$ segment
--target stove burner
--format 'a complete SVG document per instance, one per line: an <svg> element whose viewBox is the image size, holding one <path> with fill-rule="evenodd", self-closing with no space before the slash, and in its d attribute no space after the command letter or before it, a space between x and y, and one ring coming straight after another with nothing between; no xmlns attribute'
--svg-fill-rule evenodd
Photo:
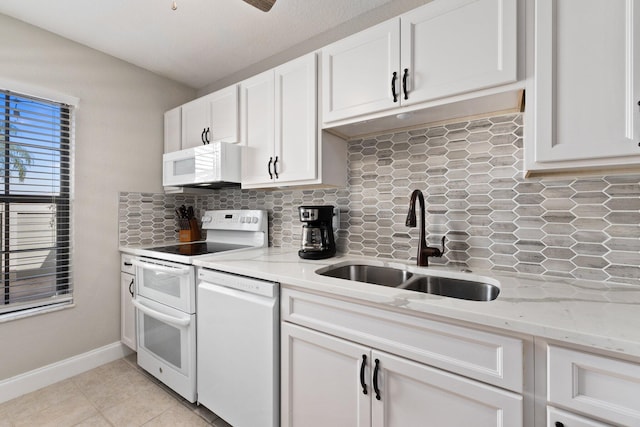
<svg viewBox="0 0 640 427"><path fill-rule="evenodd" d="M193 256L211 254L238 249L247 248L251 246L214 242L197 242L193 243L185 243L166 246L145 248L147 250L178 255Z"/></svg>

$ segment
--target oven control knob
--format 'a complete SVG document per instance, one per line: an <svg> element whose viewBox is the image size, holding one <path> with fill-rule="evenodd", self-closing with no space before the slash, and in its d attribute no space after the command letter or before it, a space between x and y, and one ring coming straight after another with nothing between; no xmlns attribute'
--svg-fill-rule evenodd
<svg viewBox="0 0 640 427"><path fill-rule="evenodd" d="M253 217L252 219L252 223L258 223L258 219L257 217Z"/></svg>
<svg viewBox="0 0 640 427"><path fill-rule="evenodd" d="M212 222L212 217L210 216L203 216L202 221L203 225L204 224Z"/></svg>

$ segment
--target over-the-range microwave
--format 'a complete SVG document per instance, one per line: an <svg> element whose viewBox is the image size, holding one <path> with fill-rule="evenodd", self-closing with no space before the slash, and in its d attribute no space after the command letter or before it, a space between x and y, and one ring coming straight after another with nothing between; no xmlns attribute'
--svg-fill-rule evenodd
<svg viewBox="0 0 640 427"><path fill-rule="evenodd" d="M219 187L238 184L241 178L241 147L237 145L223 142L217 142L169 153L163 155L163 187L177 187L181 186L192 187Z"/></svg>

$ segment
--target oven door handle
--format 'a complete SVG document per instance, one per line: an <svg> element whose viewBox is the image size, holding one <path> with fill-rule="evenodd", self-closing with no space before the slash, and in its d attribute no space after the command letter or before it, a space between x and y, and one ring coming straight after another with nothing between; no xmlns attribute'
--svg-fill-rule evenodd
<svg viewBox="0 0 640 427"><path fill-rule="evenodd" d="M176 275L188 275L191 271L191 266L179 267L172 267L160 265L152 263L148 263L137 259L133 259L131 263L135 266L154 271L168 273Z"/></svg>
<svg viewBox="0 0 640 427"><path fill-rule="evenodd" d="M144 313L156 319L172 325L180 327L184 327L189 325L191 321L190 317L182 317L178 318L159 312L144 305L134 298L131 303L138 309Z"/></svg>

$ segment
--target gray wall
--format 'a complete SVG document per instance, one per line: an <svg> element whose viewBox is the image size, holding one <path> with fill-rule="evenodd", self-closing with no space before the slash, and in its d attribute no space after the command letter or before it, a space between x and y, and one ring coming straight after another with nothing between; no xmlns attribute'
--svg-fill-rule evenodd
<svg viewBox="0 0 640 427"><path fill-rule="evenodd" d="M163 149L163 112L195 97L195 91L119 60L0 14L0 80L11 80L80 98L80 105L76 116L75 139L74 199L73 203L75 308L68 309L0 324L0 339L3 348L0 366L0 380L118 341L120 336L118 226L117 222L118 190L161 192L161 157Z"/></svg>
<svg viewBox="0 0 640 427"><path fill-rule="evenodd" d="M407 260L416 258L418 232L404 225L412 189L421 189L426 197L428 242L436 246L443 235L448 237L447 252L443 258L429 260L433 264L593 280L615 283L627 283L640 286L640 226L640 173L572 178L522 179L523 131L522 114L500 116L372 137L348 142L348 188L328 190L256 190L222 189L205 196L197 196L194 201L198 209L266 209L269 213L269 243L274 247L299 247L301 224L297 217L297 207L304 204L332 204L341 208L341 228L338 233L338 249L354 254ZM158 227L155 234L150 224L175 225L173 209L178 200L167 197L163 208L156 196L130 193L121 195L121 240L131 244L156 242L165 237L176 239L176 232ZM143 236L137 231L143 223L148 224Z"/></svg>
<svg viewBox="0 0 640 427"><path fill-rule="evenodd" d="M302 42L280 53L252 65L229 76L214 82L198 90L198 96L202 96L236 83L259 73L270 69L308 53L319 49L331 43L387 20L428 3L433 0L389 0L387 3L316 36Z"/></svg>

